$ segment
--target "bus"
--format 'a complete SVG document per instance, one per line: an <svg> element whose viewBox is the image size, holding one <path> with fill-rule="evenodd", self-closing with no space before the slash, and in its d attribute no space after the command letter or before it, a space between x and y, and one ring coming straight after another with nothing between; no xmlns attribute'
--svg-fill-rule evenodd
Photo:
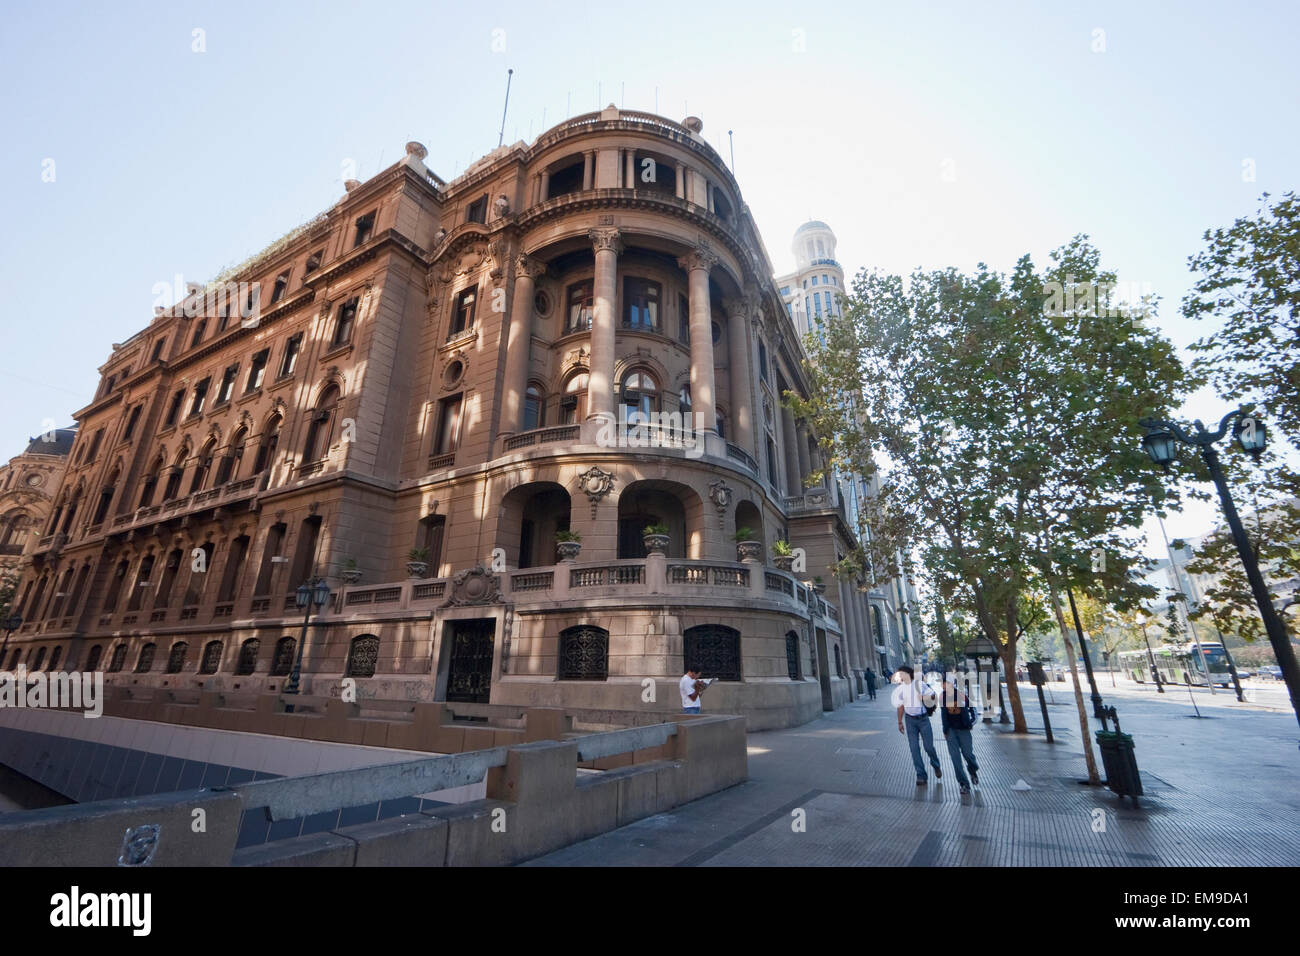
<svg viewBox="0 0 1300 956"><path fill-rule="evenodd" d="M1190 642L1185 644L1165 645L1155 648L1150 652L1143 650L1123 651L1118 655L1123 673L1131 680L1141 683L1154 680L1151 673L1152 657L1158 670L1160 681L1164 683L1190 684L1194 686L1207 686L1212 682L1219 686L1227 687L1232 683L1227 654L1220 642L1201 642L1200 647L1209 670L1208 676L1196 643Z"/></svg>

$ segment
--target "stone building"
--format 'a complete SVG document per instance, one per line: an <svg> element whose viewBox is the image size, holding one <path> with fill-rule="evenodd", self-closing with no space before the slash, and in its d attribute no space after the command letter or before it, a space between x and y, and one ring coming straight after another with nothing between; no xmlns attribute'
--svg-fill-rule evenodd
<svg viewBox="0 0 1300 956"><path fill-rule="evenodd" d="M0 603L17 605L20 596L16 588L41 529L49 522L65 465L76 434L75 429L53 429L48 432L31 439L25 451L0 466ZM12 596L6 597L12 588Z"/></svg>
<svg viewBox="0 0 1300 956"><path fill-rule="evenodd" d="M737 184L692 117L682 123L609 106L482 157L451 183L427 170L421 144L408 144L406 158L363 183L352 181L334 207L204 289L194 285L107 358L97 396L76 414L80 434L54 510L34 544L12 659L40 660L47 649L122 686L282 692L305 629L295 589L320 577L332 592L305 632L302 692L338 696L350 677L360 697L676 711L677 680L689 663L720 681L706 692L705 710L747 714L751 729L799 724L854 697L864 662L874 663L866 594L829 570L854 539L838 487L804 487L819 453L812 434L782 406L782 392L803 390L802 347ZM780 538L805 551L806 567L778 568L769 547ZM757 544L737 544L737 530L750 529Z"/></svg>

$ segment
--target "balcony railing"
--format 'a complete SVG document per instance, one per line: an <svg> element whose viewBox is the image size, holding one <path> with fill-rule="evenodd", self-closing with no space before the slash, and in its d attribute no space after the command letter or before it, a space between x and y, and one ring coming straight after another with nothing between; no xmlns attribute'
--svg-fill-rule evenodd
<svg viewBox="0 0 1300 956"><path fill-rule="evenodd" d="M244 479L228 482L221 486L161 504L143 507L117 516L111 521L111 527L114 531L128 528L133 525L150 520L162 514L171 516L189 508L209 507L219 502L227 503L253 494L262 473Z"/></svg>
<svg viewBox="0 0 1300 956"><path fill-rule="evenodd" d="M729 442L727 444L727 455L734 460L738 461L745 465L748 469L756 475L758 474L758 464L756 460L736 444Z"/></svg>
<svg viewBox="0 0 1300 956"><path fill-rule="evenodd" d="M503 450L510 451L525 447L560 441L576 442L579 438L581 429L578 425L564 425L539 428L516 434L505 439L503 445Z"/></svg>

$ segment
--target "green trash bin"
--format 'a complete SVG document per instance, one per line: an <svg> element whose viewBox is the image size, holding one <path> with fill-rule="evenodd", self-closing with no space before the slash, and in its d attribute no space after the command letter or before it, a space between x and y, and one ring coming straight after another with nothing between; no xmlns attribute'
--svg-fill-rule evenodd
<svg viewBox="0 0 1300 956"><path fill-rule="evenodd" d="M1124 733L1098 730L1095 735L1101 751L1108 787L1119 796L1137 797L1143 794L1140 776L1135 757L1133 739L1131 735Z"/></svg>

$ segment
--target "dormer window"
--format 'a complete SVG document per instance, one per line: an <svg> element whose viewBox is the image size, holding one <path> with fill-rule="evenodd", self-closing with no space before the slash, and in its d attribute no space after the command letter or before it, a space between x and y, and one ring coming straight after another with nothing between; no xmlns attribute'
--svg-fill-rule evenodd
<svg viewBox="0 0 1300 956"><path fill-rule="evenodd" d="M324 249L315 252L308 256L305 267L305 274L310 274L321 267L323 261Z"/></svg>
<svg viewBox="0 0 1300 956"><path fill-rule="evenodd" d="M270 302L274 304L281 300L287 291L290 275L290 271L285 271L276 277Z"/></svg>
<svg viewBox="0 0 1300 956"><path fill-rule="evenodd" d="M373 234L376 213L372 211L360 217L356 221L356 226L354 248L359 247L371 238Z"/></svg>

